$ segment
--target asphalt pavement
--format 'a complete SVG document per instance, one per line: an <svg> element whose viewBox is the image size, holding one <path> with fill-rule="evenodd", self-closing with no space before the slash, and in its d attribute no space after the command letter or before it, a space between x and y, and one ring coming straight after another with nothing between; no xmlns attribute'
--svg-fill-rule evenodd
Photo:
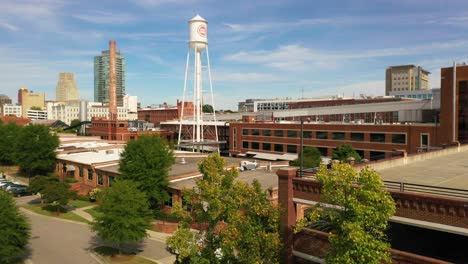
<svg viewBox="0 0 468 264"><path fill-rule="evenodd" d="M59 219L41 215L23 209L22 211L29 219L32 227L28 255L28 260L35 264L78 264L99 263L89 254L89 250L101 243L94 235L87 224ZM158 261L162 263L173 263L174 258L166 249L166 243L152 239L145 239L138 248L141 255ZM38 197L32 196L15 198L18 205L25 204Z"/></svg>

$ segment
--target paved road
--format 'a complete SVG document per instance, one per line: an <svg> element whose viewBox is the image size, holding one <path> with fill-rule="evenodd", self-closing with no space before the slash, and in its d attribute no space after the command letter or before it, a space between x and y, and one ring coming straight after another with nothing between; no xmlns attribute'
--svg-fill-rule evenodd
<svg viewBox="0 0 468 264"><path fill-rule="evenodd" d="M71 264L77 264L98 263L89 255L88 250L99 243L87 225L74 222L68 222L50 217L36 214L26 210L22 210L30 220L32 227L32 231L29 248L30 252L29 259L35 264L60 264L64 263ZM171 255L165 250L166 246L164 242L146 239L142 245L142 250L141 255L152 259L159 260L168 259ZM32 197L16 198L19 205L24 204L32 200Z"/></svg>

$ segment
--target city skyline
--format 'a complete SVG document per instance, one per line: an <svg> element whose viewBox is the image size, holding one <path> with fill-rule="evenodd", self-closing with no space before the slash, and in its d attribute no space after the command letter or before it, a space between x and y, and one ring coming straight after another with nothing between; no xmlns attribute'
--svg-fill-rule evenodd
<svg viewBox="0 0 468 264"><path fill-rule="evenodd" d="M450 6L444 1L425 1L423 6L419 1L359 1L316 3L305 1L263 1L235 3L223 3L196 0L186 1L171 0L103 1L98 3L87 1L76 3L58 0L36 1L29 0L12 2L0 0L2 7L0 11L0 64L2 84L1 92L13 98L20 87L25 86L35 91L46 93L47 99L54 99L57 73L66 71L75 73L81 97L92 101L94 92L93 58L107 47L108 40L115 39L127 61L126 92L139 97L143 106L165 102L172 104L182 97L183 77L188 36L186 21L198 13L208 20L215 96L218 109L236 109L237 102L248 98L271 97L301 97L304 89L304 97L340 94L350 96L364 92L370 95L383 95L385 91L385 70L388 66L406 64L420 65L431 72L430 87L440 87L440 68L450 66L453 60L461 61L468 57L464 49L468 42L463 33L468 25L468 4L463 1L451 1Z"/></svg>

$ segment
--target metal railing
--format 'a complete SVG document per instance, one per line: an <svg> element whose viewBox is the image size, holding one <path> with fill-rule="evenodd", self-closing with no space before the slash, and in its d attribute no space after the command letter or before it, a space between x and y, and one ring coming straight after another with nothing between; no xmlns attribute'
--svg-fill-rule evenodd
<svg viewBox="0 0 468 264"><path fill-rule="evenodd" d="M397 190L403 192L412 192L429 194L442 196L459 198L468 199L468 190L464 189L449 188L447 187L433 186L417 184L400 182L392 181L384 181L384 187L388 190Z"/></svg>
<svg viewBox="0 0 468 264"><path fill-rule="evenodd" d="M401 182L393 181L383 181L384 188L388 190L395 190L403 192L411 192L427 194L449 197L460 198L468 200L468 189L462 189L434 186ZM315 179L317 170L316 168L307 168L309 169L297 170L296 177L307 178L311 179L311 178Z"/></svg>

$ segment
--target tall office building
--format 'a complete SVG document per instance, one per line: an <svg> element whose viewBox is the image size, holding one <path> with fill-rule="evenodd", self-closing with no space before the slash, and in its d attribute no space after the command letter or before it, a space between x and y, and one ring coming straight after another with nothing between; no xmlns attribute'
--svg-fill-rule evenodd
<svg viewBox="0 0 468 264"><path fill-rule="evenodd" d="M45 108L45 93L34 93L33 91L29 91L28 89L23 87L19 89L18 94L18 102L21 103L22 107L22 117L27 117L27 112L32 108L36 108L38 109L31 109L36 111L37 111L41 110Z"/></svg>
<svg viewBox="0 0 468 264"><path fill-rule="evenodd" d="M409 65L401 65L397 66L392 66L386 69L386 95L390 95L390 92L405 91L409 91L426 90L430 89L429 86L429 77L430 71L424 70L421 66Z"/></svg>
<svg viewBox="0 0 468 264"><path fill-rule="evenodd" d="M59 73L59 78L56 89L56 101L60 101L64 102L74 100L78 100L79 98L77 86L74 78L74 74L72 73Z"/></svg>
<svg viewBox="0 0 468 264"><path fill-rule="evenodd" d="M109 71L110 55L109 50L102 51L102 54L99 56L95 56L94 61L94 101L99 102L105 103L109 103L109 83L110 85ZM125 59L120 53L120 51L116 51L116 60L115 64L116 76L116 82L117 106L122 107L123 105L123 98L125 94Z"/></svg>

